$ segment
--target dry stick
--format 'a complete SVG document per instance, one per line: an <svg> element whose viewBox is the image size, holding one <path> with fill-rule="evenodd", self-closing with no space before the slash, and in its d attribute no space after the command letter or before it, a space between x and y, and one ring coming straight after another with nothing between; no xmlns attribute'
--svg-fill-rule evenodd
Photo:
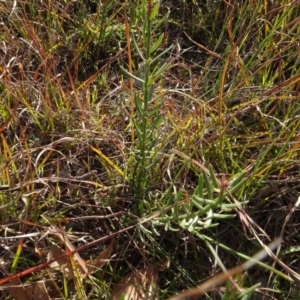
<svg viewBox="0 0 300 300"><path fill-rule="evenodd" d="M267 256L268 252L264 249L262 249L245 263L234 268L226 272L221 273L215 276L197 287L183 292L178 295L172 297L167 300L180 300L185 299L188 297L192 297L199 296L227 280L228 278L248 269ZM280 245L282 239L278 238L268 245L268 251L273 250Z"/></svg>
<svg viewBox="0 0 300 300"><path fill-rule="evenodd" d="M209 169L204 166L204 165L200 163L196 160L191 158L187 155L175 149L172 149L171 152L172 153L176 154L181 157L189 161L190 161L201 169L207 174L210 175ZM216 178L219 185L221 185L221 182L217 179L219 178Z"/></svg>
<svg viewBox="0 0 300 300"><path fill-rule="evenodd" d="M200 48L204 50L213 56L218 58L221 59L223 59L221 58L223 57L218 54L210 50L204 46L198 43L191 39L191 38L185 31L183 32L190 41Z"/></svg>
<svg viewBox="0 0 300 300"><path fill-rule="evenodd" d="M273 95L271 94L276 93L282 91L283 88L290 85L295 84L300 81L300 74L298 74L286 80L282 83L261 94L261 97L266 96Z"/></svg>

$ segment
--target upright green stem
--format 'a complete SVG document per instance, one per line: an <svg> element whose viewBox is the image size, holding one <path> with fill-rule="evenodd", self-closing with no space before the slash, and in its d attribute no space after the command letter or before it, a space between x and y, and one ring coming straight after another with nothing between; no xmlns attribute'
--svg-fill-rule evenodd
<svg viewBox="0 0 300 300"><path fill-rule="evenodd" d="M148 120L149 96L149 88L148 84L150 76L151 37L151 22L150 17L151 13L152 1L148 0L148 11L144 15L146 19L144 25L144 31L146 46L145 60L144 67L144 72L143 95L143 103L142 126L142 139L140 143L140 152L141 160L139 164L140 166L138 174L143 179L138 181L139 184L138 189L138 196L144 198L144 192L145 184L148 179L149 173L148 175L146 171L147 149ZM147 6L146 5L146 1L143 1L143 5Z"/></svg>

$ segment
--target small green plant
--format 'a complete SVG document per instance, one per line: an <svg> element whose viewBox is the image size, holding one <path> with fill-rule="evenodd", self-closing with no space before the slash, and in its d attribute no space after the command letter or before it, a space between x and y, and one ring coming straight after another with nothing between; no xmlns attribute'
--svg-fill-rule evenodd
<svg viewBox="0 0 300 300"><path fill-rule="evenodd" d="M132 172L132 182L135 192L135 196L138 202L140 212L144 211L142 204L144 200L149 200L148 193L149 186L153 179L159 159L158 154L160 150L159 145L159 137L160 135L159 128L162 122L162 117L159 112L163 102L162 97L155 92L155 85L165 70L169 67L168 63L160 64L160 59L171 50L172 46L156 54L164 38L163 32L155 41L152 41L156 29L165 19L157 21L156 19L160 5L159 1L156 2L143 0L139 3L140 7L142 23L141 28L141 40L143 44L143 51L139 46L134 34L130 35L133 43L133 47L139 58L137 75L122 68L123 72L135 81L136 85L140 87L140 91L135 91L133 97L134 100L135 114L132 118L133 126L136 137L136 142L133 149L134 155L134 166ZM130 60L128 64L134 64ZM154 30L153 25L156 25Z"/></svg>
<svg viewBox="0 0 300 300"><path fill-rule="evenodd" d="M198 183L192 195L188 199L184 200L183 199L182 189L175 197L175 203L173 204L169 214L165 214L158 218L154 224L164 226L165 230L170 230L174 231L185 230L205 239L204 230L218 226L217 220L223 220L232 218L236 216L236 212L247 203L243 201L238 201L232 196L235 194L239 194L245 184L247 171L243 171L228 182L227 179L218 179L210 165L208 169L193 159L192 161L202 169L198 176ZM179 151L173 150L176 153L185 157L185 155L180 153Z"/></svg>

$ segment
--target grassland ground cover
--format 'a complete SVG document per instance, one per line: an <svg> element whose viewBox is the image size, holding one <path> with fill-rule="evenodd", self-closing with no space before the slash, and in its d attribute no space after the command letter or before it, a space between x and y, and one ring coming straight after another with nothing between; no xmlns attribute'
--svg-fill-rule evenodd
<svg viewBox="0 0 300 300"><path fill-rule="evenodd" d="M299 251L300 157L300 1L173 0L157 2L149 0L125 1L97 0L53 1L0 1L0 228L0 299L118 299L300 299ZM249 270L248 263L262 248L264 252ZM267 246L275 240L272 252ZM189 295L180 293L189 290Z"/></svg>

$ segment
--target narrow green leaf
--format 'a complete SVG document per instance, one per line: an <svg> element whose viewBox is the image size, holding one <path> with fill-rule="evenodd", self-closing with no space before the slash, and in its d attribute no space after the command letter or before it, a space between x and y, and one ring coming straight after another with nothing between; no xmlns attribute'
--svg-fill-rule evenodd
<svg viewBox="0 0 300 300"><path fill-rule="evenodd" d="M155 17L159 9L160 5L160 0L158 0L152 10L150 15L149 20L153 20Z"/></svg>
<svg viewBox="0 0 300 300"><path fill-rule="evenodd" d="M164 33L160 34L160 35L152 47L151 46L150 53L152 53L158 49L158 48L161 44L164 37Z"/></svg>
<svg viewBox="0 0 300 300"><path fill-rule="evenodd" d="M181 230L179 228L175 228L170 225L169 226L169 230L175 232L177 232Z"/></svg>
<svg viewBox="0 0 300 300"><path fill-rule="evenodd" d="M214 188L220 188L218 182L217 178L216 177L213 169L211 165L208 166L208 167L211 178L211 179L213 183Z"/></svg>
<svg viewBox="0 0 300 300"><path fill-rule="evenodd" d="M177 202L181 201L183 193L184 192L180 189L177 194L176 197L176 202Z"/></svg>
<svg viewBox="0 0 300 300"><path fill-rule="evenodd" d="M135 106L139 115L139 116L143 118L145 115L145 111L142 106L144 104L140 101L139 97L135 96L134 99Z"/></svg>
<svg viewBox="0 0 300 300"><path fill-rule="evenodd" d="M203 176L201 173L198 177L198 184L194 192L194 196L196 196L200 198L203 198Z"/></svg>
<svg viewBox="0 0 300 300"><path fill-rule="evenodd" d="M164 102L162 101L154 107L149 113L149 118L150 118L159 113L159 111L162 106ZM149 102L151 103L154 101Z"/></svg>
<svg viewBox="0 0 300 300"><path fill-rule="evenodd" d="M178 207L176 204L172 209L172 218L176 220L178 219L179 215Z"/></svg>
<svg viewBox="0 0 300 300"><path fill-rule="evenodd" d="M229 192L232 194L239 190L240 190L241 186L244 184L246 179L242 179L242 181L238 182L233 186L229 189Z"/></svg>
<svg viewBox="0 0 300 300"><path fill-rule="evenodd" d="M201 226L202 227L206 226L205 225L205 222L201 221L202 220L198 219L197 224Z"/></svg>
<svg viewBox="0 0 300 300"><path fill-rule="evenodd" d="M203 214L207 213L211 208L213 206L209 204L205 206L201 212Z"/></svg>
<svg viewBox="0 0 300 300"><path fill-rule="evenodd" d="M169 229L170 222L168 220L165 224L165 229L164 227L165 231L166 231L170 230Z"/></svg>
<svg viewBox="0 0 300 300"><path fill-rule="evenodd" d="M248 300L253 299L252 296L254 291L261 286L261 283L258 283L249 288L245 291L241 292L240 293L238 297L239 299L244 300Z"/></svg>
<svg viewBox="0 0 300 300"><path fill-rule="evenodd" d="M134 119L133 121L134 123L135 129L136 127L136 132L138 136L138 140L142 140L142 136L143 132L142 131L139 127L139 125L137 121L137 120Z"/></svg>
<svg viewBox="0 0 300 300"><path fill-rule="evenodd" d="M153 76L149 76L148 80L145 85L146 85L146 88L148 88L152 85L153 85L155 78ZM149 100L149 97L148 98Z"/></svg>
<svg viewBox="0 0 300 300"><path fill-rule="evenodd" d="M212 217L218 219L228 219L232 218L236 216L235 214L223 214L213 213Z"/></svg>
<svg viewBox="0 0 300 300"><path fill-rule="evenodd" d="M160 236L160 234L156 229L153 223L151 222L150 224L152 231L153 232L155 236Z"/></svg>
<svg viewBox="0 0 300 300"><path fill-rule="evenodd" d="M146 170L153 169L154 165L155 167L159 161L159 158L155 158L157 159L153 159L153 160L150 164L150 162L147 163L147 167L146 165L145 168Z"/></svg>
<svg viewBox="0 0 300 300"><path fill-rule="evenodd" d="M144 200L143 203L148 213L152 213L152 209L149 203L149 202Z"/></svg>
<svg viewBox="0 0 300 300"><path fill-rule="evenodd" d="M134 47L138 53L140 57L141 57L144 62L145 62L145 59L142 52L139 47L134 36L135 35L131 35L131 36L133 43Z"/></svg>
<svg viewBox="0 0 300 300"><path fill-rule="evenodd" d="M247 173L248 172L243 172L237 176L238 177L234 179L230 184L230 188L234 188L234 187L244 180L245 176Z"/></svg>
<svg viewBox="0 0 300 300"><path fill-rule="evenodd" d="M152 76L151 74L151 78L154 82L156 80L158 76L159 76L169 68L169 64L167 63L163 64Z"/></svg>
<svg viewBox="0 0 300 300"><path fill-rule="evenodd" d="M160 58L166 54L167 53L171 51L174 47L172 44L171 46L167 48L167 49L162 52L157 56L151 60L150 65L155 65L158 61L159 63Z"/></svg>
<svg viewBox="0 0 300 300"><path fill-rule="evenodd" d="M211 204L211 205L215 204L216 200L207 199L202 197L199 197L195 195L193 195L192 198L194 200L198 202L198 203L207 204Z"/></svg>
<svg viewBox="0 0 300 300"><path fill-rule="evenodd" d="M213 213L212 209L210 209L207 214L207 219L206 217L205 225L206 227L210 227L210 226L212 222Z"/></svg>
<svg viewBox="0 0 300 300"><path fill-rule="evenodd" d="M204 209L203 206L199 202L192 198L190 201L190 203L194 205L195 207L201 211L205 210Z"/></svg>
<svg viewBox="0 0 300 300"><path fill-rule="evenodd" d="M148 93L147 102L150 103L153 97L153 96L155 89L154 84L151 83L151 85L149 80L146 84L149 90Z"/></svg>
<svg viewBox="0 0 300 300"><path fill-rule="evenodd" d="M165 15L165 16L161 18L161 17L156 19L155 21L155 25L153 29L152 30L153 32L157 32L157 31L161 26L162 24L166 24L166 22L168 22L169 13L168 13L166 14Z"/></svg>
<svg viewBox="0 0 300 300"><path fill-rule="evenodd" d="M204 185L207 190L208 196L209 199L213 199L212 191L210 181L207 174L205 173L207 172L202 172L204 180Z"/></svg>
<svg viewBox="0 0 300 300"><path fill-rule="evenodd" d="M188 228L188 231L191 232L195 229L194 228L198 221L199 217L197 215L192 221Z"/></svg>
<svg viewBox="0 0 300 300"><path fill-rule="evenodd" d="M155 129L158 128L162 123L163 125L163 119L161 115L158 115L151 125L151 128Z"/></svg>
<svg viewBox="0 0 300 300"><path fill-rule="evenodd" d="M186 223L187 225L186 219L183 219L180 223L179 225L181 225L179 226L185 229L186 227Z"/></svg>
<svg viewBox="0 0 300 300"><path fill-rule="evenodd" d="M230 204L222 204L221 206L221 210L226 211L228 210L232 210L236 208L238 206L235 204L228 203Z"/></svg>
<svg viewBox="0 0 300 300"><path fill-rule="evenodd" d="M154 138L148 146L148 150L150 151L157 145L157 141L159 137L160 136L158 136Z"/></svg>
<svg viewBox="0 0 300 300"><path fill-rule="evenodd" d="M186 214L189 215L191 212L192 211L188 208L191 208L186 206L188 205L184 205L182 206L184 209ZM184 217L183 215L182 217Z"/></svg>
<svg viewBox="0 0 300 300"><path fill-rule="evenodd" d="M138 82L142 84L145 84L145 81L142 79L130 73L125 69L121 66L120 67L120 68L122 71L123 72L128 76L131 78L132 78Z"/></svg>
<svg viewBox="0 0 300 300"><path fill-rule="evenodd" d="M223 201L225 196L224 195L224 190L221 189L219 192L219 193L214 205L216 207L220 205Z"/></svg>

